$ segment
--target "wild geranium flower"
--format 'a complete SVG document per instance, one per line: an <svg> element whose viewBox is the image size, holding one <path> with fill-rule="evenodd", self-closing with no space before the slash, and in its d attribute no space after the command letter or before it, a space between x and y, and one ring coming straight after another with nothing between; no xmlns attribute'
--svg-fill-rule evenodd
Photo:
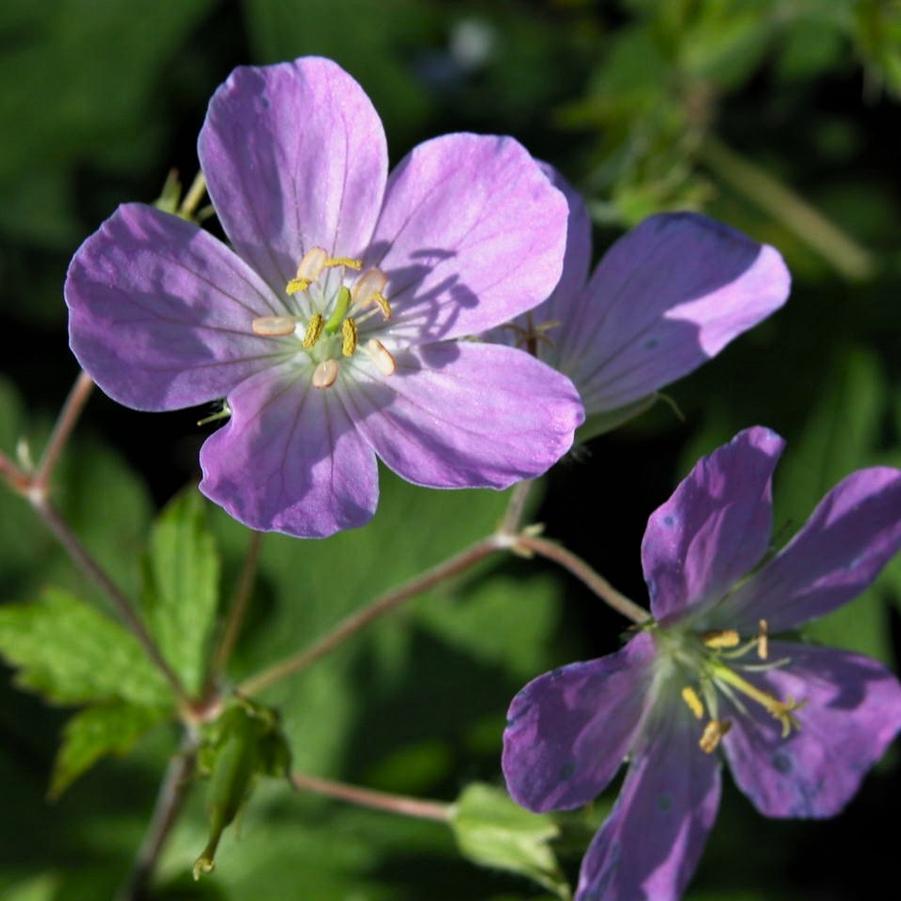
<svg viewBox="0 0 901 901"><path fill-rule="evenodd" d="M901 545L901 470L879 467L854 472L828 493L790 544L755 570L767 551L771 528L771 476L784 444L774 432L758 427L747 430L698 463L668 501L651 516L642 545L642 561L654 619L616 653L597 660L569 665L531 681L513 700L504 739L503 768L512 797L536 812L586 805L606 787L628 754L631 762L619 798L582 861L577 900L625 901L677 899L691 878L716 815L720 794L720 751L724 752L738 785L762 814L773 817L829 817L840 811L901 727L901 684L882 664L857 654L772 638L842 605L866 588Z"/></svg>
<svg viewBox="0 0 901 901"><path fill-rule="evenodd" d="M592 249L590 219L582 198L552 166L543 164L550 179L566 195L570 208L567 247L562 277L546 302L490 334L490 339L527 349L571 378L579 390L588 416L584 437L643 409L659 389L686 375L720 352L730 341L760 322L784 304L790 291L790 275L778 251L708 217L692 213L670 213L651 216L612 245L589 278Z"/></svg>
<svg viewBox="0 0 901 901"><path fill-rule="evenodd" d="M414 147L388 178L386 141L380 120L360 86L332 61L304 57L290 64L237 68L213 96L199 139L199 156L213 204L233 249L186 221L140 204L124 205L78 250L66 281L71 346L81 364L107 394L129 407L153 411L177 409L226 397L231 418L201 448L202 492L248 526L320 537L368 521L377 505L377 456L407 480L430 487L502 487L543 472L567 451L584 414L570 381L522 351L453 340L495 326L544 300L559 278L565 246L567 204L526 151L511 138L454 133Z"/></svg>

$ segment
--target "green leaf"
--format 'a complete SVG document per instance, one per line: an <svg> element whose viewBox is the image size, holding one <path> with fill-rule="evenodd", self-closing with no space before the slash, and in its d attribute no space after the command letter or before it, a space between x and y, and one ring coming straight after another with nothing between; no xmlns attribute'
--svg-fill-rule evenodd
<svg viewBox="0 0 901 901"><path fill-rule="evenodd" d="M55 761L49 793L51 798L58 798L75 780L106 755L124 756L129 753L137 741L151 728L167 716L166 709L142 707L124 703L115 703L107 705L90 707L75 714L66 724L63 731L63 740Z"/></svg>
<svg viewBox="0 0 901 901"><path fill-rule="evenodd" d="M204 501L195 489L187 489L167 506L153 527L144 572L143 602L150 627L165 657L181 678L189 692L199 692L204 677L206 652L218 605L220 564L215 539L207 527Z"/></svg>
<svg viewBox="0 0 901 901"><path fill-rule="evenodd" d="M451 826L462 854L475 863L520 874L538 883L563 900L571 897L570 888L560 869L549 843L560 836L560 829L551 816L531 813L516 805L503 790L486 784L475 783L465 789L454 806L451 819Z"/></svg>
<svg viewBox="0 0 901 901"><path fill-rule="evenodd" d="M19 668L16 680L21 687L35 691L51 702L66 704L120 700L142 706L161 707L171 705L171 694L168 685L146 658L137 640L116 622L66 593L50 589L38 602L0 606L0 654L11 664Z"/></svg>

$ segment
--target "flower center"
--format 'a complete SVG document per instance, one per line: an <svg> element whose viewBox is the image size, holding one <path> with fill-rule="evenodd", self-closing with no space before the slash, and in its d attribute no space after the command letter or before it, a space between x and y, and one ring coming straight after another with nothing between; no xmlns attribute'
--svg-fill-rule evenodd
<svg viewBox="0 0 901 901"><path fill-rule="evenodd" d="M341 359L352 357L360 345L359 326L378 313L386 320L391 319L392 309L384 293L388 281L387 274L374 267L362 272L349 287L345 282L347 270L358 272L362 269L362 260L345 257L331 257L323 248L313 247L305 253L298 265L295 277L287 283L285 290L289 297L302 296L302 303L297 304L313 311L307 314L268 316L252 319L251 330L257 336L284 338L295 336L299 342L299 351L306 353L315 366L312 377L312 386L322 389L330 387L339 379ZM373 338L363 345L367 354L380 372L387 376L394 373L397 361L381 342ZM340 270L335 288L335 279L321 279L329 270Z"/></svg>
<svg viewBox="0 0 901 901"><path fill-rule="evenodd" d="M731 720L719 718L719 695L725 697L738 712L749 716L748 703L757 704L781 724L783 739L801 727L793 713L804 705L790 697L783 700L755 685L741 671L749 673L784 667L791 661L787 658L770 662L767 623L761 619L757 635L743 643L737 630L727 629L688 635L684 633L667 636L663 644L667 657L677 665L679 672L691 671L697 675L697 683L685 685L680 692L681 699L698 721L705 721L699 740L699 747L706 753L712 753L732 726ZM757 662L749 662L748 657L753 654Z"/></svg>

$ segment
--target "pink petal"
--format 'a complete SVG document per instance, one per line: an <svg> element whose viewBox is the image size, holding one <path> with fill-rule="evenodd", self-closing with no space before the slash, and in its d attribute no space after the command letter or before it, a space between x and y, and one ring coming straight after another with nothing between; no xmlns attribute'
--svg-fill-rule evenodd
<svg viewBox="0 0 901 901"><path fill-rule="evenodd" d="M522 146L510 138L455 133L428 141L413 149L390 175L384 208L375 231L369 263L380 266L389 276L387 295L395 312L389 329L393 338L420 343L484 332L547 299L560 277L566 238L567 203Z"/></svg>
<svg viewBox="0 0 901 901"><path fill-rule="evenodd" d="M200 490L235 518L254 529L278 531L300 537L325 537L343 529L363 525L372 517L378 500L378 480L375 456L357 432L334 388L320 390L311 386L311 367L292 362L247 381L229 397L232 416L227 425L212 435L202 446L200 457L203 474Z"/></svg>
<svg viewBox="0 0 901 901"><path fill-rule="evenodd" d="M255 337L250 327L254 318L283 312L268 286L239 258L215 238L186 221L137 203L122 206L80 248L70 264L65 287L71 347L82 366L109 396L130 407L143 410L169 410L201 404L224 396L246 377L276 363L285 350L281 342Z"/></svg>
<svg viewBox="0 0 901 901"><path fill-rule="evenodd" d="M574 431L582 420L581 402L568 379L526 354L507 347L466 342L446 342L397 352L397 372L385 378L373 375L371 369L355 365L355 387L347 390L347 402L361 433L388 466L409 481L433 488L483 487L504 488L517 481L542 474L571 447Z"/></svg>
<svg viewBox="0 0 901 901"><path fill-rule="evenodd" d="M387 172L387 147L380 119L361 87L335 63L316 56L271 66L237 68L214 94L200 135L198 151L209 192L226 233L238 252L279 292L283 291L305 251L317 245L335 256L360 257L367 246L382 202Z"/></svg>
<svg viewBox="0 0 901 901"><path fill-rule="evenodd" d="M741 432L730 442L700 460L677 488L671 498L651 515L642 543L642 564L651 599L652 614L657 618L671 617L688 609L717 600L761 559L769 544L772 518L771 477L785 442L768 428L754 427Z"/></svg>
<svg viewBox="0 0 901 901"><path fill-rule="evenodd" d="M520 804L534 811L569 809L587 804L600 794L618 770L631 746L646 704L647 689L652 676L651 663L655 655L653 640L647 633L636 636L621 651L590 662L572 664L540 676L524 687L515 697L508 712L508 725L504 733L503 769L510 795Z"/></svg>
<svg viewBox="0 0 901 901"><path fill-rule="evenodd" d="M699 749L697 724L687 713L678 711L668 715L646 739L644 747L637 751L613 810L591 844L582 863L576 901L673 901L681 897L698 864L718 810L721 784L719 760L715 754L705 754Z"/></svg>
<svg viewBox="0 0 901 901"><path fill-rule="evenodd" d="M727 599L717 614L723 620L754 631L759 618L766 619L772 632L790 629L808 620L828 613L860 594L876 577L901 546L901 471L887 467L875 467L852 473L826 495L798 534L772 561Z"/></svg>
<svg viewBox="0 0 901 901"><path fill-rule="evenodd" d="M735 711L724 745L736 782L763 815L774 817L829 817L838 813L857 791L865 774L880 758L901 727L901 686L895 676L878 662L862 656L836 650L779 642L770 642L770 659L790 658L788 666L749 676L752 682L783 700L790 697L805 704L794 714L801 728L782 739L780 724L757 704L748 703L748 716Z"/></svg>
<svg viewBox="0 0 901 901"><path fill-rule="evenodd" d="M721 351L731 340L760 322L784 304L790 289L790 276L779 253L772 247L758 244L737 231L699 214L680 213L652 216L615 243L603 258L589 284L586 298L573 298L571 329L559 353L591 413L617 409L645 397L690 372Z"/></svg>

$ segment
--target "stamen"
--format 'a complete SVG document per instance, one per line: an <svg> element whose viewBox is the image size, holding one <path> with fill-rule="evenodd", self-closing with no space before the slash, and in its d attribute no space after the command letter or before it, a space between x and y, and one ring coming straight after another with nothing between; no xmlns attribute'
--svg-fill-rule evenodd
<svg viewBox="0 0 901 901"><path fill-rule="evenodd" d="M342 266L357 271L361 270L362 264L362 260L357 258L341 257L329 257L324 264L324 268L332 268Z"/></svg>
<svg viewBox="0 0 901 901"><path fill-rule="evenodd" d="M394 357L378 339L371 339L367 342L366 349L378 368L384 375L389 376L393 374L396 370L396 361Z"/></svg>
<svg viewBox="0 0 901 901"><path fill-rule="evenodd" d="M758 624L759 628L757 641L758 655L761 660L766 660L768 656L768 625L766 619L760 619Z"/></svg>
<svg viewBox="0 0 901 901"><path fill-rule="evenodd" d="M355 352L357 345L357 329L355 320L352 318L346 318L342 325L342 336L343 340L342 347L342 353L345 357L349 357Z"/></svg>
<svg viewBox="0 0 901 901"><path fill-rule="evenodd" d="M388 281L387 275L381 270L377 268L372 268L363 273L357 280L352 289L353 302L362 308L372 303L377 304L384 318L388 320L391 316L391 308L383 293Z"/></svg>
<svg viewBox="0 0 901 901"><path fill-rule="evenodd" d="M304 348L312 348L317 342L323 330L323 317L319 312L313 314L308 323L302 343Z"/></svg>
<svg viewBox="0 0 901 901"><path fill-rule="evenodd" d="M722 630L715 630L703 633L701 639L706 646L713 649L724 649L737 647L740 642L740 635L736 630L728 629Z"/></svg>
<svg viewBox="0 0 901 901"><path fill-rule="evenodd" d="M339 372L339 362L333 359L329 359L319 363L315 369L313 374L312 383L315 388L324 389L333 385L337 379Z"/></svg>
<svg viewBox="0 0 901 901"><path fill-rule="evenodd" d="M329 258L327 253L322 247L313 247L304 254L297 267L296 277L290 280L286 287L286 291L290 295L306 290L319 276L328 264Z"/></svg>
<svg viewBox="0 0 901 901"><path fill-rule="evenodd" d="M289 335L293 333L295 328L295 321L293 317L287 316L267 316L253 319L252 324L252 330L255 335L269 337L277 337Z"/></svg>
<svg viewBox="0 0 901 901"><path fill-rule="evenodd" d="M326 334L334 334L341 325L350 305L351 293L347 287L342 286L338 293L335 304L335 307L325 325Z"/></svg>
<svg viewBox="0 0 901 901"><path fill-rule="evenodd" d="M692 687L686 685L681 692L681 697L698 721L704 717L704 708L700 698Z"/></svg>
<svg viewBox="0 0 901 901"><path fill-rule="evenodd" d="M727 720L712 720L707 723L698 745L702 751L709 754L714 752L719 745L722 738L728 733L731 728L731 721Z"/></svg>
<svg viewBox="0 0 901 901"><path fill-rule="evenodd" d="M792 729L799 729L798 721L791 715L794 711L800 709L806 702L797 702L790 697L783 701L763 691L724 665L714 667L714 675L720 683L726 683L731 685L747 696L761 705L773 717L782 724L782 738L788 737Z"/></svg>

